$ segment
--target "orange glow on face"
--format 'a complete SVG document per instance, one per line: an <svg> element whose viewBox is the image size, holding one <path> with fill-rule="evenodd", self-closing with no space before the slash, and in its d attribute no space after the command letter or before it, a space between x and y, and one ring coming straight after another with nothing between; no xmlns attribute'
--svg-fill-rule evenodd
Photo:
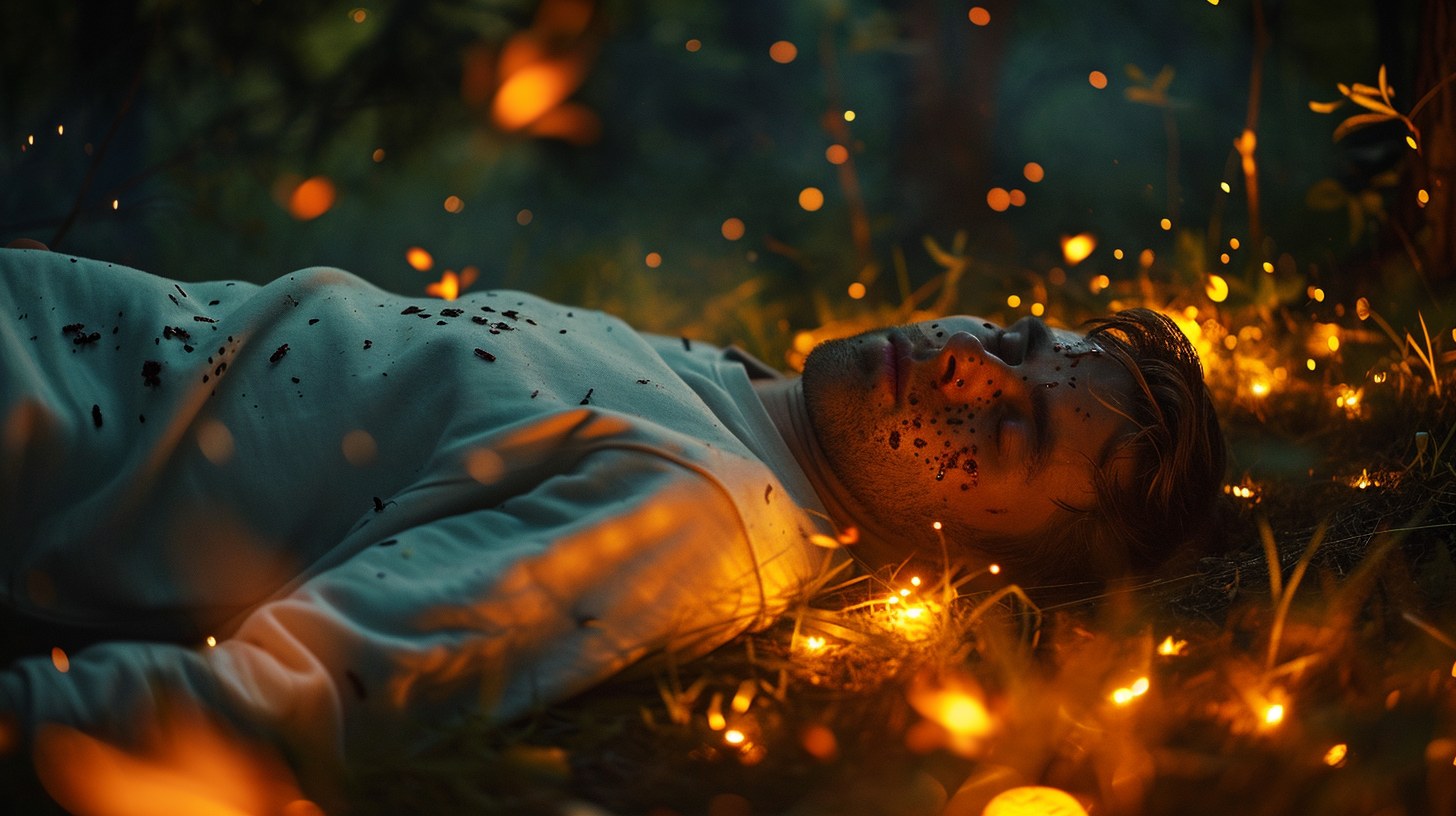
<svg viewBox="0 0 1456 816"><path fill-rule="evenodd" d="M835 144L827 148L825 155L827 160L832 164L839 165L845 163L849 157L848 151L843 145Z"/></svg>
<svg viewBox="0 0 1456 816"><path fill-rule="evenodd" d="M789 41L781 40L773 44L770 48L769 53L772 60L781 64L786 64L793 61L797 56L798 51L796 46Z"/></svg>
<svg viewBox="0 0 1456 816"><path fill-rule="evenodd" d="M729 218L722 223L721 228L721 233L725 239L732 241L740 240L745 235L745 224L741 219L735 218Z"/></svg>
<svg viewBox="0 0 1456 816"><path fill-rule="evenodd" d="M325 176L315 176L302 182L293 191L288 200L288 212L296 219L302 221L311 220L320 216L329 210L335 202L336 194L335 185Z"/></svg>
<svg viewBox="0 0 1456 816"><path fill-rule="evenodd" d="M506 79L497 93L492 105L492 118L503 131L516 131L532 123L566 99L578 83L578 77L564 64L552 61L543 61L524 66Z"/></svg>
<svg viewBox="0 0 1456 816"><path fill-rule="evenodd" d="M1107 86L1108 82L1106 75L1100 71L1093 71L1088 75L1089 82L1095 89L1103 89Z"/></svg>
<svg viewBox="0 0 1456 816"><path fill-rule="evenodd" d="M995 211L1000 212L1007 210L1011 203L1011 198L1008 191L999 187L991 189L987 194L987 203L989 207Z"/></svg>
<svg viewBox="0 0 1456 816"><path fill-rule="evenodd" d="M820 189L813 187L807 187L801 191L798 197L798 203L804 210L812 212L820 209L824 203L824 195Z"/></svg>
<svg viewBox="0 0 1456 816"><path fill-rule="evenodd" d="M1036 162L1026 163L1023 169L1023 173L1026 179L1034 183L1042 181L1044 177L1044 170L1042 166Z"/></svg>
<svg viewBox="0 0 1456 816"><path fill-rule="evenodd" d="M406 260L410 266L419 271L427 271L433 267L433 259L430 253L422 248L415 246L406 251Z"/></svg>
<svg viewBox="0 0 1456 816"><path fill-rule="evenodd" d="M1075 266L1090 256L1097 244L1096 238L1091 233L1084 233L1074 236L1063 237L1061 243L1063 254L1068 265Z"/></svg>
<svg viewBox="0 0 1456 816"><path fill-rule="evenodd" d="M984 8L977 6L969 10L969 21L973 24L979 26L985 26L989 24L991 18L989 12Z"/></svg>

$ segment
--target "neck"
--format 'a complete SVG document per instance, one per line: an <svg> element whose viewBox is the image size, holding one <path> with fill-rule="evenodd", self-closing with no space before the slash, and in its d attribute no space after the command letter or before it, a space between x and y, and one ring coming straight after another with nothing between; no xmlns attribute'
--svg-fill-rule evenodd
<svg viewBox="0 0 1456 816"><path fill-rule="evenodd" d="M858 505L835 476L813 430L804 397L800 378L755 381L753 385L771 420L823 504L835 526L841 530L852 526L865 534L868 520L866 514L853 510ZM868 531L874 532L872 525Z"/></svg>

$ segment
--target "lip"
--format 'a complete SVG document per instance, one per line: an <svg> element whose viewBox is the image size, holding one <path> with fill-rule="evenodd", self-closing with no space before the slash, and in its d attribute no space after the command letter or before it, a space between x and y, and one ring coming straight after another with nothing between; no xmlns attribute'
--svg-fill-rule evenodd
<svg viewBox="0 0 1456 816"><path fill-rule="evenodd" d="M897 333L893 333L886 337L886 345L884 349L885 371L885 378L895 404L900 404L904 399L909 376L910 364L910 345L906 339Z"/></svg>

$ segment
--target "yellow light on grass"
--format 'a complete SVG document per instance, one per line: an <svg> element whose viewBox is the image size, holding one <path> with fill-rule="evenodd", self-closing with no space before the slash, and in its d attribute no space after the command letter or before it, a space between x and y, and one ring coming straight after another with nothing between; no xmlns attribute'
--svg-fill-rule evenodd
<svg viewBox="0 0 1456 816"><path fill-rule="evenodd" d="M1262 265L1263 268L1266 273L1271 274L1274 272L1274 266L1272 262L1265 261Z"/></svg>
<svg viewBox="0 0 1456 816"><path fill-rule="evenodd" d="M1269 385L1265 382L1261 380L1256 380L1251 384L1250 389L1253 394L1258 397L1263 397L1269 393Z"/></svg>
<svg viewBox="0 0 1456 816"><path fill-rule="evenodd" d="M1157 649L1158 654L1165 656L1173 656L1182 654L1187 645L1187 641L1183 640L1175 640L1170 634L1159 645Z"/></svg>
<svg viewBox="0 0 1456 816"><path fill-rule="evenodd" d="M824 203L824 195L820 189L813 187L806 187L798 194L798 203L804 210L812 212L816 211L822 207Z"/></svg>
<svg viewBox="0 0 1456 816"><path fill-rule="evenodd" d="M1347 755L1347 745L1342 743L1333 746L1327 751L1324 757L1324 763L1332 767L1338 767L1343 764Z"/></svg>
<svg viewBox="0 0 1456 816"><path fill-rule="evenodd" d="M1083 233L1073 236L1064 236L1061 240L1061 245L1064 257L1069 266L1074 266L1089 257L1095 249L1097 242L1095 237L1090 233Z"/></svg>
<svg viewBox="0 0 1456 816"><path fill-rule="evenodd" d="M1118 248L1119 249L1114 249L1113 254L1114 258L1121 261L1124 257L1124 253L1122 249Z"/></svg>
<svg viewBox="0 0 1456 816"><path fill-rule="evenodd" d="M1230 255L1227 253L1222 253L1220 256L1220 260L1222 264L1228 264L1230 261Z"/></svg>
<svg viewBox="0 0 1456 816"><path fill-rule="evenodd" d="M1106 88L1108 81L1106 76L1103 72L1093 70L1088 77L1089 82L1095 89L1102 89Z"/></svg>
<svg viewBox="0 0 1456 816"><path fill-rule="evenodd" d="M1220 187L1223 192L1227 193L1231 192L1231 188L1228 182L1221 182Z"/></svg>
<svg viewBox="0 0 1456 816"><path fill-rule="evenodd" d="M1308 358L1306 361L1306 366L1308 370L1313 371L1316 369L1317 365L1316 361L1312 358Z"/></svg>
<svg viewBox="0 0 1456 816"><path fill-rule="evenodd" d="M1405 140L1411 149L1418 149L1418 145L1416 141L1413 136L1407 135Z"/></svg>
<svg viewBox="0 0 1456 816"><path fill-rule="evenodd" d="M1014 294L1009 296L1006 301L1008 307L1015 308L1019 307L1021 303L1021 298L1017 295Z"/></svg>
<svg viewBox="0 0 1456 816"><path fill-rule="evenodd" d="M846 110L843 115L844 120L848 122L850 121L854 121L856 117L856 113L852 110Z"/></svg>
<svg viewBox="0 0 1456 816"><path fill-rule="evenodd" d="M1419 189L1417 195L1417 199L1420 206L1424 207L1429 201L1429 193L1424 189Z"/></svg>
<svg viewBox="0 0 1456 816"><path fill-rule="evenodd" d="M1240 247L1240 241L1236 238L1230 238L1229 243L1230 249L1234 250L1238 250Z"/></svg>
<svg viewBox="0 0 1456 816"><path fill-rule="evenodd" d="M1227 281L1222 277L1218 275L1210 275L1206 288L1206 293L1210 300L1217 303L1225 301L1229 293L1229 289Z"/></svg>
<svg viewBox="0 0 1456 816"><path fill-rule="evenodd" d="M1110 279L1106 274L1094 276L1089 283L1089 288L1092 294L1096 294L1104 290L1110 286Z"/></svg>
<svg viewBox="0 0 1456 816"><path fill-rule="evenodd" d="M984 26L988 25L991 19L990 13L984 8L978 6L970 9L968 17L971 23L978 26Z"/></svg>
<svg viewBox="0 0 1456 816"><path fill-rule="evenodd" d="M809 651L817 651L823 649L826 644L825 638L816 636L805 637L803 642L804 648Z"/></svg>
<svg viewBox="0 0 1456 816"><path fill-rule="evenodd" d="M1332 335L1327 338L1327 345L1330 351L1334 352L1338 351L1341 342L1337 336Z"/></svg>
<svg viewBox="0 0 1456 816"><path fill-rule="evenodd" d="M1113 702L1119 705L1125 705L1133 699L1134 695L1131 689L1127 688L1118 688L1113 693L1111 698Z"/></svg>
<svg viewBox="0 0 1456 816"><path fill-rule="evenodd" d="M420 247L416 246L407 250L406 255L406 260L409 265L415 269L422 272L431 269L433 265L433 258L429 252Z"/></svg>
<svg viewBox="0 0 1456 816"><path fill-rule="evenodd" d="M1035 302L1030 306L1031 315L1039 317L1043 315L1045 311L1045 305L1039 302Z"/></svg>
<svg viewBox="0 0 1456 816"><path fill-rule="evenodd" d="M911 578L911 584L917 587L921 585L921 579L917 576Z"/></svg>
<svg viewBox="0 0 1456 816"><path fill-rule="evenodd" d="M1057 788L1037 786L1026 786L1009 789L995 796L986 806L980 816L1087 816L1087 812L1076 798Z"/></svg>
<svg viewBox="0 0 1456 816"><path fill-rule="evenodd" d="M1001 569L999 564L992 564L987 568L989 573L994 575L1000 573Z"/></svg>
<svg viewBox="0 0 1456 816"><path fill-rule="evenodd" d="M724 738L727 743L734 745L740 745L745 741L746 737L741 731L735 730L729 730L724 734Z"/></svg>
<svg viewBox="0 0 1456 816"><path fill-rule="evenodd" d="M1163 218L1160 222L1161 228L1166 231L1171 229L1172 224L1171 220L1167 218Z"/></svg>
<svg viewBox="0 0 1456 816"><path fill-rule="evenodd" d="M725 220L721 226L721 233L725 239L732 241L740 240L745 235L745 225L743 221L735 217Z"/></svg>
<svg viewBox="0 0 1456 816"><path fill-rule="evenodd" d="M793 61L797 57L798 49L793 43L785 40L781 40L772 44L769 50L769 54L772 60L781 64L786 64Z"/></svg>
<svg viewBox="0 0 1456 816"><path fill-rule="evenodd" d="M721 711L723 694L717 691L712 698L707 713L707 719L710 729L715 730L723 730L726 726L726 720Z"/></svg>
<svg viewBox="0 0 1456 816"><path fill-rule="evenodd" d="M1284 705L1274 704L1266 707L1263 717L1266 724L1273 725L1277 724L1282 721L1285 713Z"/></svg>
<svg viewBox="0 0 1456 816"><path fill-rule="evenodd" d="M1150 686L1149 678L1143 677L1135 681L1130 688L1134 696L1138 696L1147 692Z"/></svg>
<svg viewBox="0 0 1456 816"><path fill-rule="evenodd" d="M112 206L113 210L117 210L119 207L119 200L115 199L114 199L112 203Z"/></svg>

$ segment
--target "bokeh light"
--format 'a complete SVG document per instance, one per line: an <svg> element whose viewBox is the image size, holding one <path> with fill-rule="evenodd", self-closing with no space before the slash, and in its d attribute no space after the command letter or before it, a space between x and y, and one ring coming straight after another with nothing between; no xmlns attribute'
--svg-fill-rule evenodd
<svg viewBox="0 0 1456 816"><path fill-rule="evenodd" d="M797 47L791 42L785 40L781 40L772 44L769 50L769 54L772 60L781 64L786 64L791 62L797 57L798 51Z"/></svg>

